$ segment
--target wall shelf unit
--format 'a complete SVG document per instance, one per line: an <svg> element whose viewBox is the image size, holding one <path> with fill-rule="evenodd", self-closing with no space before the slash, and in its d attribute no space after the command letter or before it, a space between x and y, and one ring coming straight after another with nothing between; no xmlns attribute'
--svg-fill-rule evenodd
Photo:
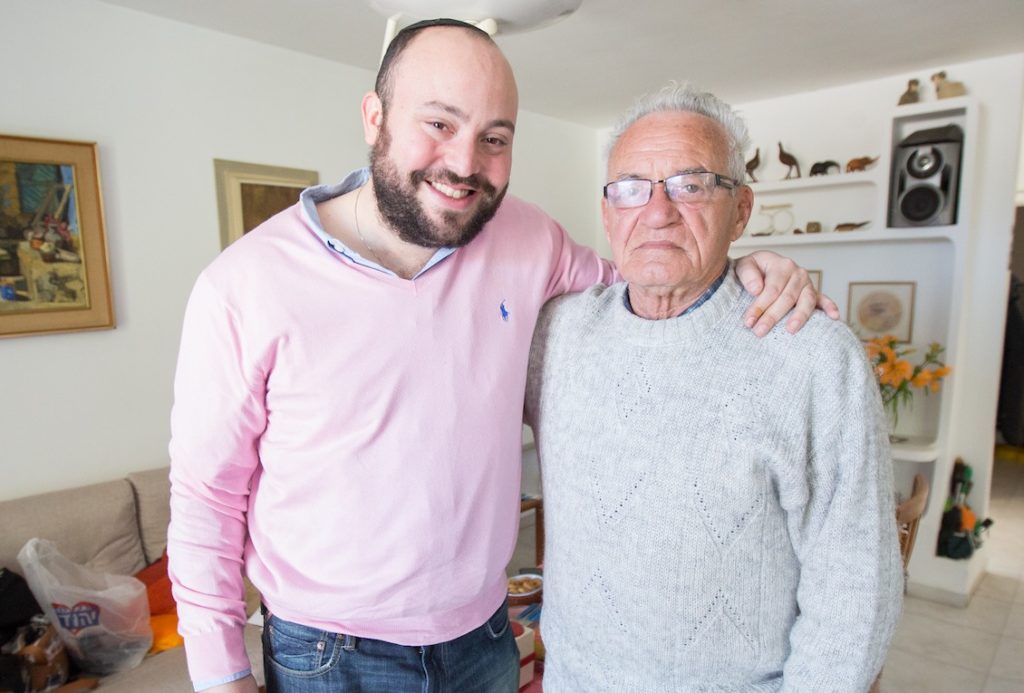
<svg viewBox="0 0 1024 693"><path fill-rule="evenodd" d="M867 243L909 243L927 241L953 241L955 237L952 231L954 227L883 228L877 230L869 226L863 229L843 232L830 231L808 234L780 234L769 236L743 236L731 245L735 248L767 248L785 246L801 246Z"/></svg>
<svg viewBox="0 0 1024 693"><path fill-rule="evenodd" d="M956 223L933 226L895 227L888 225L891 174L896 146L913 131L956 123L965 133L960 180L970 180L977 128L974 124L976 108L969 97L897 107L876 130L882 137L876 142L859 142L858 147L878 152L878 160L865 171L750 183L755 194L753 214L745 235L732 244L738 250L773 249L793 258L805 268L822 272L822 290L837 302L843 319L849 321L849 285L858 282L913 282L915 287L910 347L922 355L931 341L946 345L945 361L956 368L957 345L961 340L960 298L967 259L966 245L969 229L968 201L961 195ZM899 433L908 439L892 445L897 492L908 494L914 473L925 472L933 488L944 488L950 423L951 388L955 385L955 377L944 384L944 392L928 397L916 395L913 409L900 417ZM815 233L795 233L784 226L791 221L793 229L806 229L808 221L819 221L823 230ZM868 222L864 228L835 232L836 224ZM753 236L773 226L788 232Z"/></svg>
<svg viewBox="0 0 1024 693"><path fill-rule="evenodd" d="M1021 108L1024 101L1024 54L964 64L933 66L932 73L944 68L965 84L970 95L942 100L926 83L917 104L895 105L908 80L926 77L926 70L743 104L741 108L752 139L749 155L759 148L758 184L753 185L755 210L746 235L735 243L737 256L762 247L787 255L809 270L819 270L822 290L837 302L842 320L848 320L851 299L859 304L865 293L856 283L903 282L900 295L906 297L906 282L913 282L913 318L910 345L920 356L933 340L946 346L944 361L954 369L939 393L927 397L915 394L912 410L900 413L898 431L912 440L893 446L895 490L907 496L915 473L925 474L933 491L921 521L918 544L909 566L908 594L965 606L995 555L989 543L967 561L937 556L935 546L955 458L974 467L974 489L969 502L980 518L993 513L990 487L995 482L992 461L1007 292L1021 132ZM896 203L903 202L902 217L913 217L922 195L908 201L909 185L920 188L926 181L947 197L957 192L956 218L947 213L930 221L944 226L895 226L905 222L887 209L896 168ZM836 173L810 179L782 180L789 168L776 154L778 143L799 160L806 175L812 162L878 156L878 161L859 174ZM750 237L766 225L758 205L792 204L793 228L806 229L807 221L821 221L822 233ZM959 143L959 176L942 170L910 180L912 148L934 143L945 161L953 161L952 143ZM835 223L870 221L862 230L834 233Z"/></svg>
<svg viewBox="0 0 1024 693"><path fill-rule="evenodd" d="M927 436L907 436L905 440L891 443L893 461L898 462L921 463L933 462L937 459L938 449L935 439Z"/></svg>
<svg viewBox="0 0 1024 693"><path fill-rule="evenodd" d="M872 171L862 171L847 173L838 173L798 178L785 179L778 181L760 181L748 184L757 195L815 190L826 188L838 188L860 186L877 186L879 183L877 171L873 169Z"/></svg>

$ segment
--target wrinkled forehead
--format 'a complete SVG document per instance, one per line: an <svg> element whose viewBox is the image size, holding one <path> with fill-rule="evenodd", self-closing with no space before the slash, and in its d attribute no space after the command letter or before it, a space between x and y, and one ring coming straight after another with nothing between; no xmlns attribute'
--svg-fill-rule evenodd
<svg viewBox="0 0 1024 693"><path fill-rule="evenodd" d="M666 111L645 115L627 128L609 154L607 171L610 179L634 175L657 175L661 177L680 171L698 169L721 171L728 162L728 139L724 128L716 121L700 114L682 111Z"/></svg>

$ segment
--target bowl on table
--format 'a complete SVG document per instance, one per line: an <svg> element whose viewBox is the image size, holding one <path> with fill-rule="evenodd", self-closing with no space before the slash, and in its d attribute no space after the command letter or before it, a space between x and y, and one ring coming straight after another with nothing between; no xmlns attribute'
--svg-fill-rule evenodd
<svg viewBox="0 0 1024 693"><path fill-rule="evenodd" d="M542 596L543 578L540 574L530 573L521 573L508 578L508 601L510 606L524 605L539 602Z"/></svg>

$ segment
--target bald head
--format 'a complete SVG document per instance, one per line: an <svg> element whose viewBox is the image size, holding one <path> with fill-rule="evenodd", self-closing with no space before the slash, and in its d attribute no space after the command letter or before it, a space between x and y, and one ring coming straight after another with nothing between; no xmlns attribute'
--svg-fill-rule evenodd
<svg viewBox="0 0 1024 693"><path fill-rule="evenodd" d="M389 45L382 59L375 83L375 90L386 110L393 92L393 80L397 67L410 44L422 33L443 28L462 32L461 38L467 40L477 40L489 45L500 54L500 50L489 34L474 25L454 19L441 18L417 22L399 31Z"/></svg>

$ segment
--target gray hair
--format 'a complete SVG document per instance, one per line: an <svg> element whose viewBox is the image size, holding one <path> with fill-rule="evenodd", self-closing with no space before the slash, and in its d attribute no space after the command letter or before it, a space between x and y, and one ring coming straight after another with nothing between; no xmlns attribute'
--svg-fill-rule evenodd
<svg viewBox="0 0 1024 693"><path fill-rule="evenodd" d="M726 132L729 157L727 175L743 183L746 170L744 154L750 143L747 127L742 118L726 103L710 92L705 92L687 82L672 81L655 94L648 94L638 98L632 107L620 119L613 130L606 153L606 162L625 131L643 117L657 112L677 112L694 113L708 117L720 124Z"/></svg>

